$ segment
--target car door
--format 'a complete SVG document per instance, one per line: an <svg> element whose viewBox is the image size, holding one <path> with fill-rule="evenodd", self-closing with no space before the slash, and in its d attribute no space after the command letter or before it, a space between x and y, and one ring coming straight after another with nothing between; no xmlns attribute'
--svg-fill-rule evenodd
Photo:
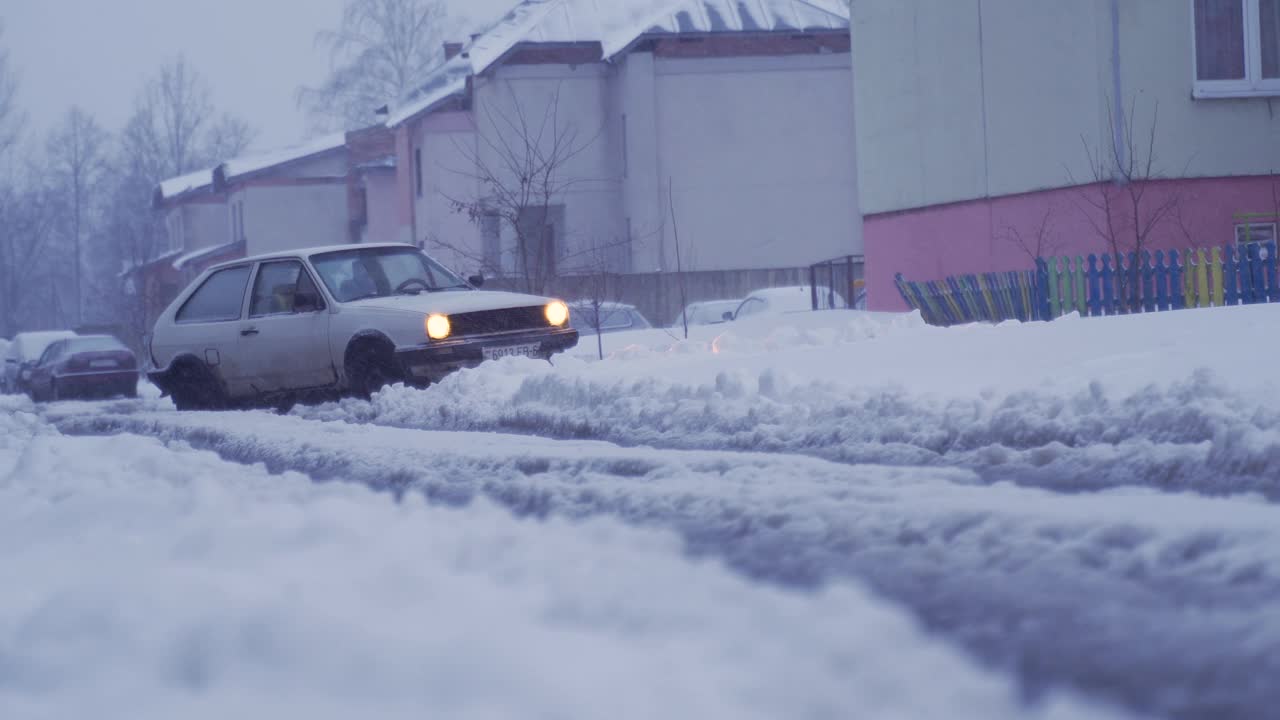
<svg viewBox="0 0 1280 720"><path fill-rule="evenodd" d="M245 308L251 265L245 264L219 270L208 276L175 313L173 326L166 329L164 347L158 349L165 355L192 354L204 362L207 367L223 380L229 394L233 397L242 397L252 392L243 370L238 353L239 325Z"/></svg>
<svg viewBox="0 0 1280 720"><path fill-rule="evenodd" d="M329 313L313 278L300 260L288 259L260 263L255 274L247 318L241 324L239 343L241 360L252 385L261 392L293 390L326 386L336 382L336 375L329 349L328 335Z"/></svg>
<svg viewBox="0 0 1280 720"><path fill-rule="evenodd" d="M47 397L52 388L53 372L53 367L62 354L66 341L56 341L48 346L40 357L30 365L30 374L26 382L28 390L34 397Z"/></svg>

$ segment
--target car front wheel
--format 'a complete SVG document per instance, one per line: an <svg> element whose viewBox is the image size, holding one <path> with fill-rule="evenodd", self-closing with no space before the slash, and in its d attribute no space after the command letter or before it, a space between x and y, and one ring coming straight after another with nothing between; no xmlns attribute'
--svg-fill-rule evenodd
<svg viewBox="0 0 1280 720"><path fill-rule="evenodd" d="M403 375L399 368L391 351L377 347L365 347L354 352L348 364L349 381L350 391L355 395L364 399L370 399L372 395L387 386L403 381Z"/></svg>

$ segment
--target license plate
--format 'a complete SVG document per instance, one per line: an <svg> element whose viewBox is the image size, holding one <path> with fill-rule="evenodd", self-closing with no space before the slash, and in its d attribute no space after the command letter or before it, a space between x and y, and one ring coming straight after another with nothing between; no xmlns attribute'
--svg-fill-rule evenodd
<svg viewBox="0 0 1280 720"><path fill-rule="evenodd" d="M538 355L540 351L540 344L528 344L526 345L500 346L498 347L487 347L483 349L483 355L486 360L495 360L507 357L534 357Z"/></svg>
<svg viewBox="0 0 1280 720"><path fill-rule="evenodd" d="M91 368L113 368L117 367L117 362L113 360L106 359L102 360L93 360L89 363Z"/></svg>

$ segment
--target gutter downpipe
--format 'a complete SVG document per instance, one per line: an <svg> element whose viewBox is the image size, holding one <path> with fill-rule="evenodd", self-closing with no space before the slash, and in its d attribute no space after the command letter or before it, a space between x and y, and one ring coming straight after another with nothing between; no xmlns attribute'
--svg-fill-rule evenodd
<svg viewBox="0 0 1280 720"><path fill-rule="evenodd" d="M1117 165L1113 170L1113 181L1119 182L1123 176L1122 168L1128 164L1122 81L1119 0L1110 0L1112 40L1112 102L1113 110L1111 114L1113 141L1113 159Z"/></svg>

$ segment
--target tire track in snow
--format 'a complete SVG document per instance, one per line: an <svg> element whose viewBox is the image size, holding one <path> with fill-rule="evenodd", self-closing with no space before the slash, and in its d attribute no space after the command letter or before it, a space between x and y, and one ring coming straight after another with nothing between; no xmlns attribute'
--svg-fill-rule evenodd
<svg viewBox="0 0 1280 720"><path fill-rule="evenodd" d="M965 470L841 465L811 458L725 452L677 452L515 436L429 432L253 414L51 415L62 431L79 434L138 433L215 451L228 460L305 473L317 480L348 480L398 492L419 491L436 503L462 505L483 494L521 515L581 517L604 515L681 532L693 554L718 556L752 578L806 587L837 577L859 577L884 595L909 607L932 628L994 665L1014 670L1028 693L1064 686L1162 716L1185 718L1250 718L1280 704L1280 688L1269 680L1280 673L1280 619L1272 612L1280 590L1280 507L1246 499L1215 499L1131 489L1084 495L1059 495L1002 484L986 486Z"/></svg>

